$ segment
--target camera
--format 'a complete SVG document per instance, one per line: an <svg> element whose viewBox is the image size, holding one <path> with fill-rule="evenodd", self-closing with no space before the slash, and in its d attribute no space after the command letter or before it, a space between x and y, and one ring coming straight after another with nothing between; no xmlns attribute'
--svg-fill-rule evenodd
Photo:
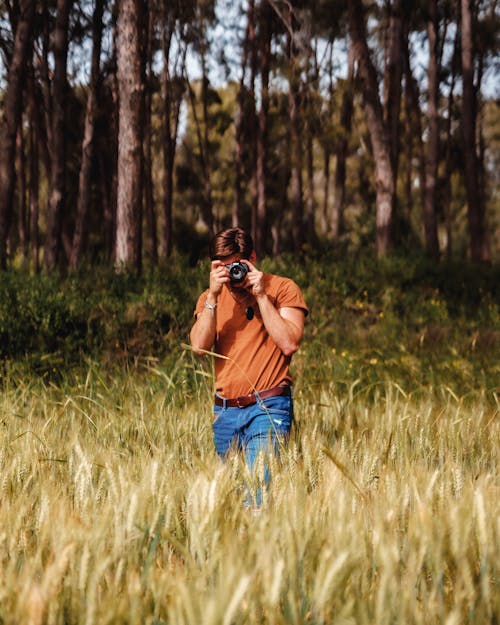
<svg viewBox="0 0 500 625"><path fill-rule="evenodd" d="M242 282L245 278L249 270L248 265L239 261L237 261L225 266L228 268L231 282L236 283Z"/></svg>

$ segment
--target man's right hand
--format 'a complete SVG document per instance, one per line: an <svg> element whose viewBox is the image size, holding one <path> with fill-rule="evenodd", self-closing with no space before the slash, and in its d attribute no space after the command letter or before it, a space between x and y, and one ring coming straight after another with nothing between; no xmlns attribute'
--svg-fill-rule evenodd
<svg viewBox="0 0 500 625"><path fill-rule="evenodd" d="M216 301L221 292L224 284L230 281L229 272L227 268L223 262L219 260L214 260L211 264L210 280L209 291L210 291L209 296L212 295ZM208 303L214 303L213 301Z"/></svg>

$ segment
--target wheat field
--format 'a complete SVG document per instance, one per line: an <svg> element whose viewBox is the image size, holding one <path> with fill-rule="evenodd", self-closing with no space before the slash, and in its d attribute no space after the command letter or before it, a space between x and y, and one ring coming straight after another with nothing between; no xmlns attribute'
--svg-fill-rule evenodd
<svg viewBox="0 0 500 625"><path fill-rule="evenodd" d="M464 396L442 387L412 394L387 381L374 397L356 386L341 394L333 383L314 390L296 387L296 422L288 445L282 449L280 460L271 462L272 484L259 515L242 506L242 486L253 481L236 455L222 465L213 450L210 422L210 377L201 370L194 371L195 384L178 369L172 373L153 366L143 373L105 374L91 367L80 377L56 384L40 379L4 379L0 402L0 621L1 625L126 624L229 625L233 624L446 625L499 623L500 611L500 532L498 464L500 429L498 398L486 390Z"/></svg>

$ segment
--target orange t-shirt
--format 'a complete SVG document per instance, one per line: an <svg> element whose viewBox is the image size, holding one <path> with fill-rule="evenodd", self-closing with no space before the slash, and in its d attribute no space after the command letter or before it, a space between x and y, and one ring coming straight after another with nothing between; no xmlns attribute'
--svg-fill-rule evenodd
<svg viewBox="0 0 500 625"><path fill-rule="evenodd" d="M292 383L289 371L291 357L283 354L270 337L265 327L256 302L251 295L243 299L239 293L234 294L242 301L236 301L228 288L224 287L218 299L216 315L216 335L213 351L223 357L215 357L215 391L224 397L233 398L259 390ZM264 273L264 282L266 293L276 308L291 307L303 309L306 315L308 310L301 291L297 284L290 279ZM199 297L195 311L195 316L202 311L208 294L208 289ZM253 307L254 315L249 321L245 311L248 306Z"/></svg>

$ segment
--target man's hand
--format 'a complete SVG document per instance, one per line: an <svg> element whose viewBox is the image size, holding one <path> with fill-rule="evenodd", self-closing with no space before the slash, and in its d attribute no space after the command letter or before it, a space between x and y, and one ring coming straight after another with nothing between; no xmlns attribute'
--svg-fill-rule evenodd
<svg viewBox="0 0 500 625"><path fill-rule="evenodd" d="M265 295L264 280L263 281L264 274L253 265L250 261L245 259L243 262L249 267L249 272L247 273L245 287L249 287L250 290L257 300L260 296Z"/></svg>
<svg viewBox="0 0 500 625"><path fill-rule="evenodd" d="M221 292L224 284L230 281L229 272L227 268L223 262L219 260L214 260L211 264L210 280L209 287L209 292L216 301Z"/></svg>

